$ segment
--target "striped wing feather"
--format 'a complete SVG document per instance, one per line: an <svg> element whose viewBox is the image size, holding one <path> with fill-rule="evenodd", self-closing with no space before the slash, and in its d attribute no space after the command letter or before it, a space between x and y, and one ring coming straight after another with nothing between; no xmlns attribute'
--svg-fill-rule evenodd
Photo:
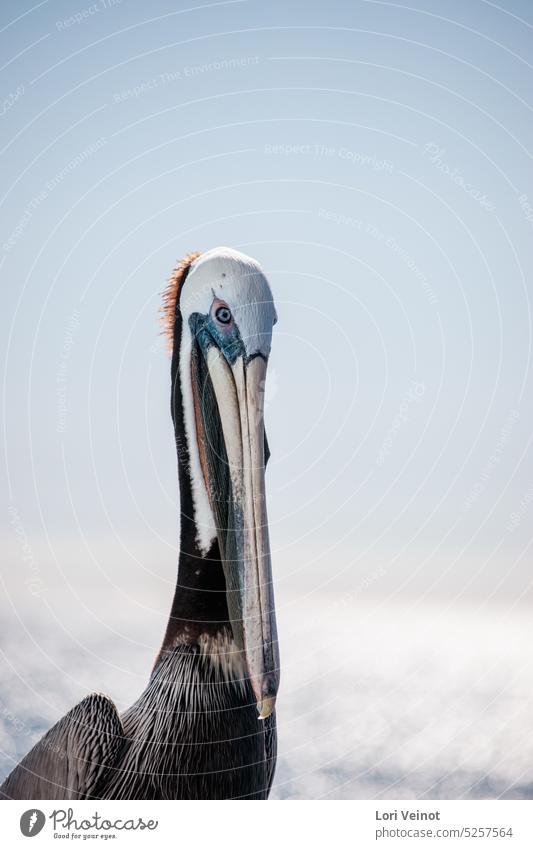
<svg viewBox="0 0 533 849"><path fill-rule="evenodd" d="M0 788L0 799L82 799L93 795L102 776L112 766L123 743L123 726L114 704L106 695L92 694L85 698L56 723L30 751L8 777Z"/></svg>

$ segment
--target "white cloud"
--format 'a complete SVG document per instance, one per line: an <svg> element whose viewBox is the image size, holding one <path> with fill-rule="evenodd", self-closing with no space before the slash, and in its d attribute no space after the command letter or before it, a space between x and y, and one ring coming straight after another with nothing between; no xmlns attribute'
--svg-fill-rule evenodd
<svg viewBox="0 0 533 849"><path fill-rule="evenodd" d="M439 604L411 610L408 605L346 603L340 594L314 602L298 599L279 608L283 669L278 711L279 758L272 798L385 798L533 796L533 734L530 721L533 704L533 684L529 651L533 627L527 615L515 610L510 618L504 608L478 610L472 606L449 608ZM145 685L158 636L149 617L138 623L137 642L131 640L116 613L103 608L98 615L115 623L118 638L93 628L70 626L63 632L36 617L26 633L13 619L1 669L2 773L9 771L13 759L24 754L48 726L88 691L101 690L109 693L123 710Z"/></svg>

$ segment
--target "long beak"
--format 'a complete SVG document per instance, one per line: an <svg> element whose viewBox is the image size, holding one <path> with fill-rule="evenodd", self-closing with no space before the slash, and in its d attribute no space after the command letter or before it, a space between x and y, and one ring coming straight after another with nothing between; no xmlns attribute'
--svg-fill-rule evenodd
<svg viewBox="0 0 533 849"><path fill-rule="evenodd" d="M209 380L204 379L197 401L197 421L200 413L202 427L207 444L203 446L205 476L211 503L218 527L217 532L225 576L230 620L237 647L244 652L260 718L265 719L273 712L279 683L279 661L265 492L264 392L267 363L261 355L247 361L240 355L231 366L216 345L209 345L204 354ZM213 415L214 401L219 415Z"/></svg>

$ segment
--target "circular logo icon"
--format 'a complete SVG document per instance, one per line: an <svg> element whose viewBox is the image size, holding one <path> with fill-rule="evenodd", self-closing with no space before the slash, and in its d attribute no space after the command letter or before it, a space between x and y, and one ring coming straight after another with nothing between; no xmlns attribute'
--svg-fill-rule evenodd
<svg viewBox="0 0 533 849"><path fill-rule="evenodd" d="M29 809L23 813L20 819L20 829L23 835L27 837L32 837L40 833L40 832L44 826L46 819L45 815L40 809Z"/></svg>

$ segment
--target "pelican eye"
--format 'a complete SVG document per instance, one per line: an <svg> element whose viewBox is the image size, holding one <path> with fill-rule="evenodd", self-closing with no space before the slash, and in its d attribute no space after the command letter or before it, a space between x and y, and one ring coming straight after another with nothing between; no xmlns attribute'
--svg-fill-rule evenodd
<svg viewBox="0 0 533 849"><path fill-rule="evenodd" d="M230 308L223 306L221 306L216 310L215 315L218 321L222 324L226 325L230 323L232 319L232 314Z"/></svg>

